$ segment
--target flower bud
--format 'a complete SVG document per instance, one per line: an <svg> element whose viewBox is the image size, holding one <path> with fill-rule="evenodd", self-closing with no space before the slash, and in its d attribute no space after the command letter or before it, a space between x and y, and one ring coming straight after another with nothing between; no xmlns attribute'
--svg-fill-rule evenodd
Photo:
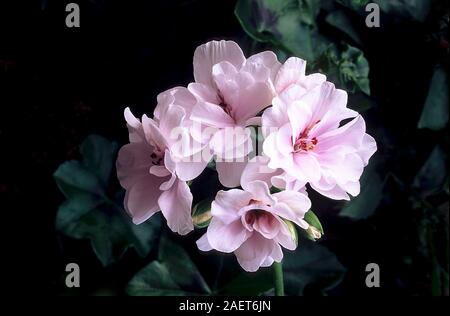
<svg viewBox="0 0 450 316"><path fill-rule="evenodd" d="M195 205L192 211L192 218L194 226L198 228L203 228L208 226L211 220L212 215L211 214L211 201L209 200L205 200L201 201Z"/></svg>
<svg viewBox="0 0 450 316"><path fill-rule="evenodd" d="M306 236L309 239L315 241L319 239L323 236L324 233L323 228L317 216L310 210L309 211L305 213L304 219L309 225L308 229L305 230Z"/></svg>
<svg viewBox="0 0 450 316"><path fill-rule="evenodd" d="M286 223L290 233L292 237L295 242L296 245L298 245L298 235L297 230L295 226L291 221L285 220L285 224Z"/></svg>

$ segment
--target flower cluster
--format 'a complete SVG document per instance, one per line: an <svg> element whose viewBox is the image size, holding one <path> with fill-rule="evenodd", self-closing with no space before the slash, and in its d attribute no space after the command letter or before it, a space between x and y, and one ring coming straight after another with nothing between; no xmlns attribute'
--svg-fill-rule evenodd
<svg viewBox="0 0 450 316"><path fill-rule="evenodd" d="M240 265L247 271L253 271L283 259L282 247L293 251L297 245L291 227L293 223L302 229L308 229L309 225L303 218L311 207L305 185L330 199L347 200L359 194L360 188L359 180L364 168L376 150L376 142L366 131L364 119L356 112L347 107L347 93L328 82L323 74L305 74L306 62L293 56L281 64L273 52L267 51L246 58L238 45L231 41L212 41L198 47L194 54L194 81L186 87L177 87L157 95L157 105L151 119L145 115L139 121L127 107L125 113L130 143L121 148L117 162L117 170L119 181L126 191L124 204L134 223L139 224L147 220L156 212L161 211L172 231L185 235L194 229L191 211L193 198L188 183L200 175L210 161L214 159L219 180L223 186L231 189L219 191L211 205L211 221L206 232L197 242L199 249L205 251L213 249L223 252L235 254ZM264 138L261 153L257 152L252 130L257 125Z"/></svg>

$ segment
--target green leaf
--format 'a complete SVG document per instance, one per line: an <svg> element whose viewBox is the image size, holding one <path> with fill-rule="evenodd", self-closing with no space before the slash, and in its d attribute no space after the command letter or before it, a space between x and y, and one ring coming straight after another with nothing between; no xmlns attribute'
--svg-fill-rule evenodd
<svg viewBox="0 0 450 316"><path fill-rule="evenodd" d="M346 48L342 52L338 50L337 46L330 46L317 62L321 72L326 73L330 81L337 83L338 87L354 93L358 90L370 96L369 76L369 65L362 51L355 47L346 44Z"/></svg>
<svg viewBox="0 0 450 316"><path fill-rule="evenodd" d="M128 284L125 291L130 295L149 296L172 295L203 295L212 293L210 289L204 280L201 274L184 249L166 238L162 238L161 241L158 260L152 262L137 273Z"/></svg>
<svg viewBox="0 0 450 316"><path fill-rule="evenodd" d="M211 220L211 203L212 203L211 199L205 199L196 204L193 208L192 212L192 216L193 222L195 227L200 228L204 228L208 226Z"/></svg>
<svg viewBox="0 0 450 316"><path fill-rule="evenodd" d="M90 239L94 251L101 263L106 266L118 260L129 247L134 247L140 256L147 256L159 233L161 224L158 216L154 216L151 221L138 226L133 224L130 218L122 207L115 203L115 199L107 196L106 191L117 153L117 144L109 141L100 136L90 135L81 146L82 160L65 162L55 171L54 176L56 183L67 199L60 206L57 213L55 223L56 229L67 236L78 239ZM123 193L119 200L121 204L123 200Z"/></svg>
<svg viewBox="0 0 450 316"><path fill-rule="evenodd" d="M89 135L81 145L80 148L80 152L83 158L83 165L95 174L102 183L106 187L108 183L118 150L118 144L114 142L111 142L105 138L98 135Z"/></svg>
<svg viewBox="0 0 450 316"><path fill-rule="evenodd" d="M203 278L200 272L190 258L187 252L182 247L171 241L167 238L163 238L161 241L159 255L159 260L167 265L170 269L171 273L175 275L174 277L177 283L183 288L193 289L200 293L210 293L211 291L209 287Z"/></svg>
<svg viewBox="0 0 450 316"><path fill-rule="evenodd" d="M282 0L278 1L270 0L239 0L236 5L235 14L244 30L250 36L257 41L269 43L284 50L290 54L312 61L324 51L328 43L316 30L315 20L319 10L317 1L307 0Z"/></svg>
<svg viewBox="0 0 450 316"><path fill-rule="evenodd" d="M413 19L423 23L430 10L431 4L431 0L376 0L375 3L379 4L381 12L397 17L395 18L402 17L409 19Z"/></svg>
<svg viewBox="0 0 450 316"><path fill-rule="evenodd" d="M350 20L343 10L337 10L329 13L326 17L326 22L348 35L354 42L359 44L361 43L361 39L358 32L356 30L353 26Z"/></svg>
<svg viewBox="0 0 450 316"><path fill-rule="evenodd" d="M283 266L285 283L285 290L288 295L303 295L306 285L312 285L322 291L330 289L338 284L342 280L345 270L334 254L326 248L317 243L307 240L303 240L299 245L295 252L285 251L283 262Z"/></svg>
<svg viewBox="0 0 450 316"><path fill-rule="evenodd" d="M338 0L336 1L347 7L355 11L361 12L365 12L364 9L366 5L370 2L372 2L369 0Z"/></svg>
<svg viewBox="0 0 450 316"><path fill-rule="evenodd" d="M432 130L442 130L447 124L449 116L448 75L446 71L441 67L436 67L436 68L432 77L428 93L421 116L418 123L418 128L428 128Z"/></svg>
<svg viewBox="0 0 450 316"><path fill-rule="evenodd" d="M361 191L359 195L347 203L338 215L342 216L349 217L356 220L368 218L374 213L378 206L381 201L383 194L383 182L379 175L372 169L368 167L364 172L360 182L361 184Z"/></svg>
<svg viewBox="0 0 450 316"><path fill-rule="evenodd" d="M173 279L173 273L163 264L157 261L153 261L137 273L128 284L126 288L126 294L133 296L180 296L193 294L183 291Z"/></svg>
<svg viewBox="0 0 450 316"><path fill-rule="evenodd" d="M103 199L105 195L105 187L98 177L83 165L74 160L65 162L58 167L53 176L58 187L67 199L81 198Z"/></svg>
<svg viewBox="0 0 450 316"><path fill-rule="evenodd" d="M445 158L445 153L439 145L436 145L430 154L428 158L416 176L413 182L413 187L420 189L421 193L425 196L432 194L444 188L447 175L447 166Z"/></svg>

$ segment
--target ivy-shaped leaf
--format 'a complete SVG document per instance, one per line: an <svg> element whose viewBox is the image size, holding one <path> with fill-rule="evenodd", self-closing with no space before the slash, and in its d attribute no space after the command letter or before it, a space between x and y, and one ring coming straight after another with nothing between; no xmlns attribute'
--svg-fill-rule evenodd
<svg viewBox="0 0 450 316"><path fill-rule="evenodd" d="M426 98L422 113L418 123L418 128L428 128L432 130L439 130L445 128L448 122L449 114L448 75L443 67L436 67L430 83L428 94Z"/></svg>
<svg viewBox="0 0 450 316"><path fill-rule="evenodd" d="M338 284L342 279L346 270L337 259L335 255L325 247L315 242L305 239L299 242L299 245L294 252L285 251L283 262L284 277L285 283L285 290L287 295L303 295L306 285L313 285L323 291L330 289Z"/></svg>
<svg viewBox="0 0 450 316"><path fill-rule="evenodd" d="M326 48L328 41L317 32L317 28L315 24L315 20L319 10L319 6L318 1L306 0L282 0L278 1L268 0L239 0L236 5L235 13L241 25L248 35L257 41L271 43L273 46L281 48L290 54L313 62Z"/></svg>
<svg viewBox="0 0 450 316"><path fill-rule="evenodd" d="M181 295L207 295L212 293L200 272L190 258L186 251L180 246L166 238L161 238L158 260L153 261L137 273L130 281L127 286L126 291L129 295L138 296Z"/></svg>
<svg viewBox="0 0 450 316"><path fill-rule="evenodd" d="M154 216L151 221L137 226L133 224L123 208L119 206L123 200L123 193L117 197L108 197L107 192L108 185L116 157L118 145L100 136L90 134L80 147L82 157L81 161L69 161L60 165L53 175L59 188L66 198L59 208L56 217L55 225L57 230L70 237L78 239L90 238L93 249L101 263L106 266L119 259L129 246L135 248L140 256L146 256L149 252L157 237L161 226L159 216Z"/></svg>

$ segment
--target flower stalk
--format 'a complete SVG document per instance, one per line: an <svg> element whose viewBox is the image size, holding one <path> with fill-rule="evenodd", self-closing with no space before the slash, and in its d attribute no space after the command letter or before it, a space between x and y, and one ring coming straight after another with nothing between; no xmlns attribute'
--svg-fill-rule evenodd
<svg viewBox="0 0 450 316"><path fill-rule="evenodd" d="M274 262L273 265L274 275L275 295L276 296L284 296L284 285L283 274L282 263L280 262Z"/></svg>

